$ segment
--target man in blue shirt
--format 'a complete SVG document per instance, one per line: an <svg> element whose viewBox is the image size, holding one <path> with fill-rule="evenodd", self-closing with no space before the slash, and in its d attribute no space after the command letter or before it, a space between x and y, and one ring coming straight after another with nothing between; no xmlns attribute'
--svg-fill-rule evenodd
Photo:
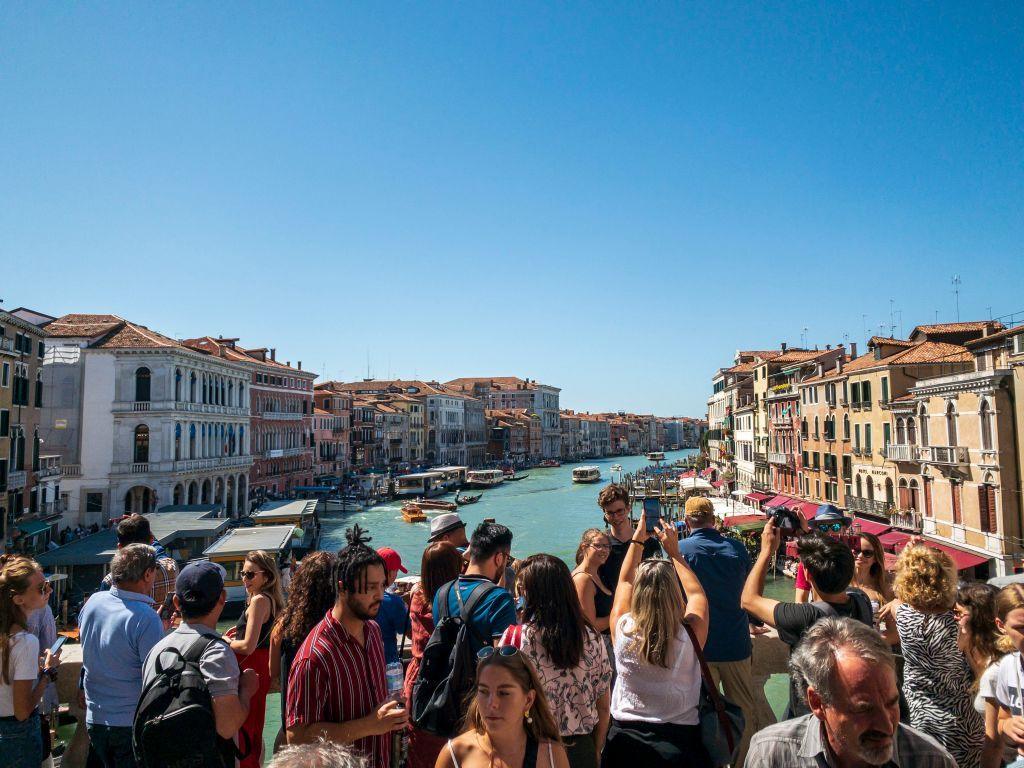
<svg viewBox="0 0 1024 768"><path fill-rule="evenodd" d="M400 556L393 548L383 547L376 550L385 562L386 570L385 592L375 620L381 629L386 663L399 661L398 636L407 636L409 632L409 609L402 597L391 591L399 572L407 573Z"/></svg>
<svg viewBox="0 0 1024 768"><path fill-rule="evenodd" d="M742 708L745 719L745 729L736 764L742 766L751 735L775 721L762 689L757 689L752 681L751 666L752 646L749 631L749 616L741 607L741 597L745 581L751 566L749 555L741 542L721 535L715 528L714 506L709 498L695 496L687 500L685 507L685 521L691 534L679 543L680 554L698 577L707 597L710 611L708 638L703 650L713 676L720 682L727 697Z"/></svg>
<svg viewBox="0 0 1024 768"><path fill-rule="evenodd" d="M475 589L490 589L489 593L480 600L468 621L474 631L471 636L473 654L477 653L487 641L496 642L507 628L518 622L513 598L507 590L497 585L511 559L512 532L501 524L484 522L480 524L473 533L469 549L469 563L464 574L454 582L456 588L449 590L447 584L438 589L433 605L433 615L435 622L440 620L440 600L444 594L449 594L448 609L451 616L460 616L460 599L463 605Z"/></svg>
<svg viewBox="0 0 1024 768"><path fill-rule="evenodd" d="M132 768L136 765L132 745L132 725L142 689L142 666L149 652L163 638L163 626L149 595L158 570L154 547L143 544L131 544L118 550L111 563L112 589L93 594L81 612L79 620L83 659L83 682L86 704L86 724L93 749L106 768Z"/></svg>

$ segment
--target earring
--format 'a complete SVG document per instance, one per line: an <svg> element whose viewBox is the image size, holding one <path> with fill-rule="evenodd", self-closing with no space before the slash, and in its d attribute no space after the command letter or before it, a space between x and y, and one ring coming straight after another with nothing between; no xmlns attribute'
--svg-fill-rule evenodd
<svg viewBox="0 0 1024 768"><path fill-rule="evenodd" d="M524 712L524 717L527 723L532 724L532 718L530 715L530 711L528 710Z"/></svg>

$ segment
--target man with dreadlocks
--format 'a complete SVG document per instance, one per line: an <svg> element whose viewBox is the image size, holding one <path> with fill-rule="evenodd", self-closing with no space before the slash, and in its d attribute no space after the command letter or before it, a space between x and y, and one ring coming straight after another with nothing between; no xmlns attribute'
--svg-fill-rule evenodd
<svg viewBox="0 0 1024 768"><path fill-rule="evenodd" d="M320 738L341 743L352 743L356 750L367 758L369 768L389 768L391 739L387 735L406 726L407 712L396 702L388 700L382 634L375 620L383 598L386 581L386 563L367 543L372 539L356 524L346 532L348 545L339 551L337 566L338 595L334 606L312 630L300 648L293 662L288 683L286 725L289 744L313 742Z"/></svg>

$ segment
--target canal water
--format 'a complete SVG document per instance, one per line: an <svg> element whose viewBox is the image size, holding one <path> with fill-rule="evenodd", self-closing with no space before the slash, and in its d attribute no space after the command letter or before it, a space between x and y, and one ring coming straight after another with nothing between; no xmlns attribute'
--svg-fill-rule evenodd
<svg viewBox="0 0 1024 768"><path fill-rule="evenodd" d="M581 464L565 464L557 468L529 469L527 478L486 490L478 503L461 507L458 512L467 525L467 536L484 518L493 518L513 530L513 554L519 558L542 552L558 556L572 565L581 532L587 528L604 526L597 500L598 491L611 480L611 466L618 464L627 472L634 472L650 463L644 456L630 456L586 461L601 469L602 481L594 484L573 484L571 470ZM391 502L358 512L323 515L320 549L336 551L346 545L345 530L357 523L368 531L374 548L387 546L396 550L411 573L418 573L420 561L429 533L429 522L409 524L401 518L401 502ZM275 737L280 726L279 696L271 693L267 702L264 763L269 762ZM788 693L788 683L785 675L774 675L765 688L775 712L780 715ZM769 579L764 592L777 599L792 600L793 584L790 579ZM697 451L666 452L666 462L673 462ZM450 500L454 496L450 494L441 498Z"/></svg>

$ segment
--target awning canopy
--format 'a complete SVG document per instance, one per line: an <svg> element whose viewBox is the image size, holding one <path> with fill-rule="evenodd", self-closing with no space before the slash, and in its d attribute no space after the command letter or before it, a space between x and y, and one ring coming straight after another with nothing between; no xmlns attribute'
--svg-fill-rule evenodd
<svg viewBox="0 0 1024 768"><path fill-rule="evenodd" d="M776 495L768 500L763 506L767 506L771 507L778 506L785 506L793 503L789 496L781 495Z"/></svg>
<svg viewBox="0 0 1024 768"><path fill-rule="evenodd" d="M731 526L739 531L744 532L759 531L763 529L767 523L767 519L763 518L757 519Z"/></svg>
<svg viewBox="0 0 1024 768"><path fill-rule="evenodd" d="M803 512L804 516L807 520L813 519L817 512L819 505L813 502L796 500L794 498L791 505L793 508L798 509Z"/></svg>
<svg viewBox="0 0 1024 768"><path fill-rule="evenodd" d="M719 488L723 485L723 481L711 481L711 485L715 488Z"/></svg>
<svg viewBox="0 0 1024 768"><path fill-rule="evenodd" d="M859 525L861 532L881 536L891 530L891 526L875 521L859 518L855 518L854 524Z"/></svg>
<svg viewBox="0 0 1024 768"><path fill-rule="evenodd" d="M948 554L953 561L955 566L958 571L968 569L986 562L991 559L991 557L968 551L946 544L937 542L932 540L925 540L926 545L944 552Z"/></svg>
<svg viewBox="0 0 1024 768"><path fill-rule="evenodd" d="M903 546L909 541L910 537L908 534L897 531L891 531L879 536L880 541L885 548L897 549Z"/></svg>
<svg viewBox="0 0 1024 768"><path fill-rule="evenodd" d="M770 498L768 494L763 493L755 491L746 494L746 500L750 501L761 502L765 501Z"/></svg>
<svg viewBox="0 0 1024 768"><path fill-rule="evenodd" d="M46 522L38 520L31 520L17 523L17 528L21 530L26 536L34 536L44 532L50 528L50 524Z"/></svg>
<svg viewBox="0 0 1024 768"><path fill-rule="evenodd" d="M723 525L730 527L737 526L753 522L759 522L763 524L768 520L764 516L755 514L744 514L740 515L728 516L723 519Z"/></svg>

